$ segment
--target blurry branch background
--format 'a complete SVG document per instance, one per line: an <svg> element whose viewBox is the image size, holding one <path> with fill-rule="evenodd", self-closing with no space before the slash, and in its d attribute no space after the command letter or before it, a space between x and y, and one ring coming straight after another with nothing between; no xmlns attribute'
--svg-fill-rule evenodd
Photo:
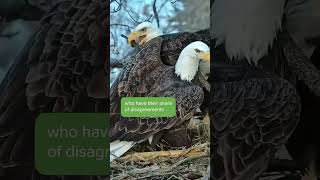
<svg viewBox="0 0 320 180"><path fill-rule="evenodd" d="M184 9L180 10L177 11L175 16L168 19L168 20L172 26L180 31L196 31L207 28L210 28L210 1L208 0L182 0Z"/></svg>
<svg viewBox="0 0 320 180"><path fill-rule="evenodd" d="M191 32L211 27L210 26L210 0L110 0L110 63L112 67L111 74L111 82L113 82L114 78L118 75L121 65L130 55L134 49L130 47L125 38L120 35L124 35L127 36L140 22L148 21L158 26L164 34L179 32Z"/></svg>

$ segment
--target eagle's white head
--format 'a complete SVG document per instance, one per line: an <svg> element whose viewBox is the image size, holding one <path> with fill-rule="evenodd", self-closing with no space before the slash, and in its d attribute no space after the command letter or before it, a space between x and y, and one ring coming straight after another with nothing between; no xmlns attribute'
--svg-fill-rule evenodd
<svg viewBox="0 0 320 180"><path fill-rule="evenodd" d="M131 33L128 37L128 43L133 47L135 47L137 45L142 45L142 44L147 42L154 38L162 35L163 34L159 28L155 25L149 22L144 22L140 24L131 32Z"/></svg>
<svg viewBox="0 0 320 180"><path fill-rule="evenodd" d="M191 81L195 76L198 70L198 69L205 75L207 75L210 71L210 49L208 45L200 41L196 41L196 42L191 43L182 50L175 66L175 72L181 79L182 80Z"/></svg>

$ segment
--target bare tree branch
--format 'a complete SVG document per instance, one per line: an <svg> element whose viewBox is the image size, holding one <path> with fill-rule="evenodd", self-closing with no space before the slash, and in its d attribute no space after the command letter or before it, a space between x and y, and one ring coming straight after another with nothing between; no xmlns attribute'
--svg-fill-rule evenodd
<svg viewBox="0 0 320 180"><path fill-rule="evenodd" d="M179 1L180 0L175 0L170 2L172 3L173 4Z"/></svg>
<svg viewBox="0 0 320 180"><path fill-rule="evenodd" d="M110 33L114 42L115 43L110 45L112 46L116 46L116 42L115 37L112 31L110 31Z"/></svg>
<svg viewBox="0 0 320 180"><path fill-rule="evenodd" d="M129 16L135 23L139 24L142 22L140 22L134 18L129 10L125 7L122 8L127 12Z"/></svg>
<svg viewBox="0 0 320 180"><path fill-rule="evenodd" d="M109 13L115 13L121 10L122 5L122 1L120 0L120 2L118 2L115 0L111 0L110 3L110 4L114 2L117 2L118 3L118 7L113 9L114 10Z"/></svg>
<svg viewBox="0 0 320 180"><path fill-rule="evenodd" d="M151 22L151 20L153 17L153 15L150 15L145 21Z"/></svg>
<svg viewBox="0 0 320 180"><path fill-rule="evenodd" d="M164 1L161 5L160 8L158 8L157 14L159 14L167 3L171 1L170 0L166 0L168 1ZM154 17L153 15L149 21L150 22L152 22ZM158 16L159 19L162 18L161 16ZM164 18L168 18L166 17L164 17ZM160 20L159 23L160 25Z"/></svg>
<svg viewBox="0 0 320 180"><path fill-rule="evenodd" d="M156 20L157 24L157 25L160 29L160 23L159 16L157 11L156 4L157 0L154 0L153 5L153 10L154 16Z"/></svg>
<svg viewBox="0 0 320 180"><path fill-rule="evenodd" d="M112 24L109 25L112 26L121 26L126 27L130 29L134 29L135 28L126 24L114 23Z"/></svg>
<svg viewBox="0 0 320 180"><path fill-rule="evenodd" d="M128 37L122 34L121 33L121 37L125 38L127 41Z"/></svg>

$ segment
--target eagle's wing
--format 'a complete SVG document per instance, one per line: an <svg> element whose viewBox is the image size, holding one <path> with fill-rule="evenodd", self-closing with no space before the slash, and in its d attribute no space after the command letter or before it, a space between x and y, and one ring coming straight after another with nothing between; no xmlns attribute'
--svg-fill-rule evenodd
<svg viewBox="0 0 320 180"><path fill-rule="evenodd" d="M269 161L273 158L276 148L281 144L285 143L295 128L299 119L300 107L300 101L295 88L292 84L285 80L277 78L256 78L225 82L215 82L211 94L211 104L210 113L213 119L212 123L213 145L213 149L212 156L214 164L212 175L217 179L224 179L254 180L267 168Z"/></svg>
<svg viewBox="0 0 320 180"><path fill-rule="evenodd" d="M171 97L176 98L177 109L176 112L176 116L172 118L166 118L162 117L156 118L125 118L121 116L120 112L112 112L110 117L114 120L114 124L111 124L110 135L111 141L120 140L125 141L129 141L140 142L146 140L151 136L156 134L161 131L166 130L177 127L177 126L186 124L190 120L193 115L194 111L201 105L203 98L203 92L201 88L188 83L181 83L171 82L174 87L167 87L161 90L161 92L152 93L148 94L153 97Z"/></svg>
<svg viewBox="0 0 320 180"><path fill-rule="evenodd" d="M179 33L169 34L161 36L163 38L163 42L161 48L161 60L162 60L164 64L171 65L175 65L181 51L189 44L196 41L201 41L209 45L210 43L210 38L209 29L204 29L206 30L201 30L196 32L190 33L192 32L187 32Z"/></svg>
<svg viewBox="0 0 320 180"><path fill-rule="evenodd" d="M174 72L174 66L167 66L162 63L160 58L161 38L157 38L149 42L136 54L132 57L133 59L131 64L127 66L114 84L111 89L111 95L110 99L111 103L111 124L110 135L111 141L118 140L140 142L157 133L163 130L169 129L173 127L181 125L188 122L192 116L195 110L199 107L203 100L203 92L202 88L191 83L179 79ZM176 98L177 112L176 117L170 118L125 118L120 115L120 106L119 102L121 97L172 97Z"/></svg>
<svg viewBox="0 0 320 180"><path fill-rule="evenodd" d="M21 176L23 180L30 178L33 167L33 147L34 135L33 131L35 119L40 112L107 112L109 108L108 95L108 78L107 59L108 55L107 46L107 37L108 33L105 32L108 22L109 2L94 0L90 1L74 0L64 0L59 3L43 20L38 31L25 48L23 53L18 57L5 78L0 87L0 164L1 172L9 176L7 179L11 179L10 175ZM19 174L9 174L16 170L24 170Z"/></svg>

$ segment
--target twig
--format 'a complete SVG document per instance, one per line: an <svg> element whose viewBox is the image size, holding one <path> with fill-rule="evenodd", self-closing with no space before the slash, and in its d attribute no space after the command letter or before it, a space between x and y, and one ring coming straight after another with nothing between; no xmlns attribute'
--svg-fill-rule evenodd
<svg viewBox="0 0 320 180"><path fill-rule="evenodd" d="M164 7L169 1L165 1L161 4L160 9L159 7L157 13L159 14L162 10ZM152 21L153 21L154 16L151 16L149 21ZM159 18L160 20L160 17ZM165 18L166 18L166 17L165 16ZM160 22L159 21L159 23L160 23ZM152 20L151 20L151 19L152 19Z"/></svg>
<svg viewBox="0 0 320 180"><path fill-rule="evenodd" d="M135 23L139 24L142 22L137 21L132 15L130 11L124 6L121 0L120 1L119 3L118 0L114 0L111 2L116 2L118 5L118 7L113 9L114 10L110 13L115 13L121 10L121 8L125 10L129 16Z"/></svg>
<svg viewBox="0 0 320 180"><path fill-rule="evenodd" d="M120 36L126 39L127 41L128 37L125 35L121 34Z"/></svg>
<svg viewBox="0 0 320 180"><path fill-rule="evenodd" d="M126 27L130 29L134 29L134 27L124 24L114 23L109 25L112 26L121 26Z"/></svg>
<svg viewBox="0 0 320 180"><path fill-rule="evenodd" d="M159 27L160 28L159 16L156 8L156 4L157 0L154 0L153 5L153 10L154 16L156 20L158 28Z"/></svg>
<svg viewBox="0 0 320 180"><path fill-rule="evenodd" d="M116 2L118 3L118 7L113 9L114 10L109 13L115 13L121 10L122 4L121 0L119 1L121 2L118 2L115 0L111 0L110 3L111 5L111 3Z"/></svg>
<svg viewBox="0 0 320 180"><path fill-rule="evenodd" d="M129 16L135 23L139 24L142 22L137 21L132 15L130 11L125 7L123 5L123 9L126 11Z"/></svg>
<svg viewBox="0 0 320 180"><path fill-rule="evenodd" d="M160 176L172 175L178 173L175 171L168 171L170 172L160 173L151 174L141 177L136 178L139 179L148 179L148 178L150 179L151 177ZM179 171L179 173L181 173L185 174L190 172L190 170L182 170L184 171ZM175 179L177 179L177 178L175 175Z"/></svg>
<svg viewBox="0 0 320 180"><path fill-rule="evenodd" d="M113 40L113 44L109 45L112 47L116 47L117 45L117 43L114 35L112 31L110 31L111 36Z"/></svg>
<svg viewBox="0 0 320 180"><path fill-rule="evenodd" d="M153 17L153 15L150 15L149 17L144 20L150 22L151 22L151 20Z"/></svg>
<svg viewBox="0 0 320 180"><path fill-rule="evenodd" d="M171 169L172 167L172 169L177 167L181 165L182 164L186 163L186 162L194 160L200 158L198 157L194 156L196 157L188 157L177 162L170 167Z"/></svg>

